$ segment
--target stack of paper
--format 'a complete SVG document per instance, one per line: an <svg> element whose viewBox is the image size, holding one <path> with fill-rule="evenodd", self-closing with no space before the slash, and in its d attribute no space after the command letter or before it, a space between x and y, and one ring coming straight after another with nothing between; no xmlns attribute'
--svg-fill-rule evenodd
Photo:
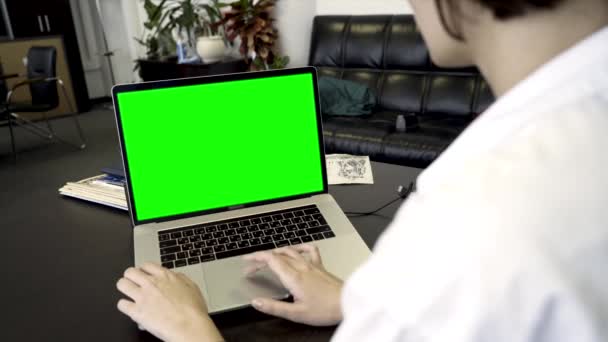
<svg viewBox="0 0 608 342"><path fill-rule="evenodd" d="M69 182L59 190L59 194L93 202L124 210L128 210L124 186L124 178L113 176L107 174L103 174L75 182Z"/></svg>

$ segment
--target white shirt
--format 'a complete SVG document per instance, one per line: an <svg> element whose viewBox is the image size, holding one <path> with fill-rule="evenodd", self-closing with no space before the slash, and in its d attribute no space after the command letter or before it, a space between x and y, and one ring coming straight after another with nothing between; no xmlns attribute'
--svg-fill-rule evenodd
<svg viewBox="0 0 608 342"><path fill-rule="evenodd" d="M501 98L469 127L418 179L418 189L399 210L392 224L380 238L370 259L346 281L342 301L344 320L333 338L334 342L377 341L489 342L549 341L608 342L608 28L604 28L551 61Z"/></svg>

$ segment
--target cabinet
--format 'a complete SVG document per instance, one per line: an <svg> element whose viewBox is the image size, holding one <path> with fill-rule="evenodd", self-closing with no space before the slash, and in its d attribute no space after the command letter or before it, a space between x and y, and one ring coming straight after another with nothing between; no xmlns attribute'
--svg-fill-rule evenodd
<svg viewBox="0 0 608 342"><path fill-rule="evenodd" d="M166 60L145 60L141 59L137 61L140 69L139 74L143 81L152 81L173 79L191 77L216 75L243 72L247 71L248 66L243 59L229 59L214 63L207 64L203 63L185 64L177 64L177 58L171 58Z"/></svg>
<svg viewBox="0 0 608 342"><path fill-rule="evenodd" d="M32 37L44 35L44 28L41 16L41 10L38 6L42 7L45 1L41 1L33 7L32 4L28 4L28 1L9 0L5 0L7 10L14 37L19 38Z"/></svg>
<svg viewBox="0 0 608 342"><path fill-rule="evenodd" d="M12 28L14 38L17 39L60 35L63 39L69 71L71 76L74 89L75 101L79 112L90 110L90 103L80 54L69 0L4 0Z"/></svg>

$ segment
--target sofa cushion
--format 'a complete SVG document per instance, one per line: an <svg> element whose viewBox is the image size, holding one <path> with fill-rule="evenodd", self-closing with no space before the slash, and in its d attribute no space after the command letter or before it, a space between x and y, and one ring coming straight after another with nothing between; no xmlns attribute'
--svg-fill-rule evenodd
<svg viewBox="0 0 608 342"><path fill-rule="evenodd" d="M344 16L319 16L314 19L314 29L312 40L311 54L310 57L311 65L333 67L343 67L343 43L347 25L349 20L343 20Z"/></svg>
<svg viewBox="0 0 608 342"><path fill-rule="evenodd" d="M471 122L469 118L461 117L451 117L438 118L419 118L417 130L412 130L411 132L421 135L425 135L432 136L449 141L454 140Z"/></svg>
<svg viewBox="0 0 608 342"><path fill-rule="evenodd" d="M434 75L430 77L430 83L424 109L423 115L437 115L470 116L474 98L475 98L476 82L477 77L469 75Z"/></svg>
<svg viewBox="0 0 608 342"><path fill-rule="evenodd" d="M386 136L383 145L383 154L374 160L378 161L406 165L414 167L426 167L435 160L444 149L448 146L451 141L435 136L409 132L407 133L394 133Z"/></svg>
<svg viewBox="0 0 608 342"><path fill-rule="evenodd" d="M369 69L347 69L342 72L342 79L362 84L366 86L375 94L379 94L381 90L380 87L380 82L382 74L379 70Z"/></svg>
<svg viewBox="0 0 608 342"><path fill-rule="evenodd" d="M378 100L379 105L383 110L390 111L395 111L411 113L420 113L422 110L422 102L426 84L426 78L423 74L395 70L386 72L383 78L380 86L382 90L381 95Z"/></svg>
<svg viewBox="0 0 608 342"><path fill-rule="evenodd" d="M419 31L414 21L410 20L405 16L396 16L392 18L389 28L388 36L385 48L384 65L384 69L393 70L427 70L429 62L429 52Z"/></svg>
<svg viewBox="0 0 608 342"><path fill-rule="evenodd" d="M382 152L382 143L385 137L394 130L394 124L382 121L370 121L369 117L333 117L323 118L323 128L325 143L325 148L327 153L333 153L341 151L349 151L350 154L360 155L379 156Z"/></svg>
<svg viewBox="0 0 608 342"><path fill-rule="evenodd" d="M468 118L456 117L432 118L433 117L418 118L409 114L390 111L382 111L369 116L356 117L336 116L323 117L323 129L326 153L341 153L347 150L349 154L362 155L368 155L372 160L420 167L424 167L431 163L467 126L469 122ZM407 122L407 132L397 132L395 128L398 115L404 115Z"/></svg>
<svg viewBox="0 0 608 342"><path fill-rule="evenodd" d="M383 40L386 35L389 23L384 18L379 16L373 17L351 17L346 34L343 53L344 59L344 64L348 65L352 68L364 68L381 69L383 66L383 61L384 53L382 44L377 43Z"/></svg>
<svg viewBox="0 0 608 342"><path fill-rule="evenodd" d="M406 132L393 132L385 137L383 144L383 154L375 160L387 162L402 164L407 161L406 165L417 167L424 167L428 165L466 128L470 121L466 118L456 117L447 117L443 118L418 118L417 122L417 126L408 128Z"/></svg>
<svg viewBox="0 0 608 342"><path fill-rule="evenodd" d="M321 77L331 77L335 78L340 79L342 78L343 70L338 68L328 67L317 67L318 76Z"/></svg>

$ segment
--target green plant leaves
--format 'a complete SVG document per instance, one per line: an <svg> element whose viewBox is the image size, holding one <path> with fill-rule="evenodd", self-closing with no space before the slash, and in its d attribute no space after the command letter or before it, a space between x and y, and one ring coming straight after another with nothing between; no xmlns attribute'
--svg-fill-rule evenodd
<svg viewBox="0 0 608 342"><path fill-rule="evenodd" d="M223 31L226 40L232 42L238 37L242 38L239 50L243 56L250 64L250 68L254 70L284 68L289 62L289 57L277 55L275 46L278 38L278 32L273 23L272 12L278 0L260 0L256 3L252 0L235 0L229 3L222 2L218 0L210 0L203 4L199 4L192 0L142 0L148 19L144 24L146 31L143 37L136 39L138 43L146 46L148 58L158 58L175 52L175 41L173 37L174 29L181 33L185 32L191 44L193 40L193 34L202 35L217 35Z"/></svg>
<svg viewBox="0 0 608 342"><path fill-rule="evenodd" d="M250 68L254 70L262 70L276 68L284 68L289 62L289 58L277 56L275 47L278 36L278 31L273 26L274 20L271 15L277 0L261 0L254 4L253 0L239 0L231 3L229 11L225 12L221 22L225 28L226 36L229 41L233 41L239 36L241 40L241 45L239 51L250 64Z"/></svg>
<svg viewBox="0 0 608 342"><path fill-rule="evenodd" d="M157 26L162 22L161 17L162 12L168 0L163 0L156 6L152 0L144 0L144 8L148 16L148 21L144 24L148 29L152 29Z"/></svg>

